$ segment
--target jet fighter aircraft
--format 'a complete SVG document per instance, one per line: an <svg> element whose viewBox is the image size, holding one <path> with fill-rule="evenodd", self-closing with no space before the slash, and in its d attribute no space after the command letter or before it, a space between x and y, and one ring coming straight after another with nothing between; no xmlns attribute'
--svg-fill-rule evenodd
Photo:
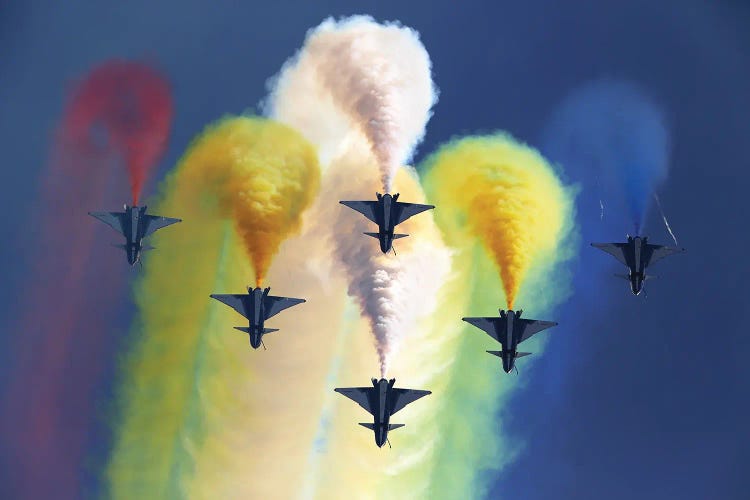
<svg viewBox="0 0 750 500"><path fill-rule="evenodd" d="M159 229L181 221L181 219L164 217L146 214L147 206L129 206L125 203L123 212L89 212L89 214L107 224L120 233L124 235L126 240L125 244L116 246L126 251L128 262L131 266L140 261L142 251L150 250L154 248L143 244L142 240Z"/></svg>
<svg viewBox="0 0 750 500"><path fill-rule="evenodd" d="M535 334L546 329L557 325L558 323L531 319L521 319L522 310L516 311L510 310L506 311L499 309L499 317L466 317L461 319L484 331L502 345L502 351L486 351L501 358L504 371L508 374L514 367L516 358L526 356L532 353L516 351L518 344L528 339Z"/></svg>
<svg viewBox="0 0 750 500"><path fill-rule="evenodd" d="M378 232L365 232L364 234L378 239L382 253L387 253L392 247L392 240L408 236L408 234L394 234L395 226L403 222L409 218L424 211L435 208L434 205L427 205L398 202L399 193L393 195L376 193L377 201L340 201L340 203L361 213L368 219L378 225Z"/></svg>
<svg viewBox="0 0 750 500"><path fill-rule="evenodd" d="M379 380L372 378L372 387L335 388L334 390L354 401L374 416L374 424L360 423L360 425L374 431L375 441L378 447L382 447L388 440L388 431L404 426L406 424L390 424L390 416L401 410L407 405L426 395L431 394L432 391L394 388L395 379L387 380L383 378Z"/></svg>
<svg viewBox="0 0 750 500"><path fill-rule="evenodd" d="M265 328L265 321L286 309L298 304L306 302L305 299L273 296L269 296L270 286L264 289L248 287L248 294L212 294L211 297L229 306L249 320L249 327L233 327L249 335L251 345L255 350L263 344L263 335L277 331L279 329Z"/></svg>
<svg viewBox="0 0 750 500"><path fill-rule="evenodd" d="M641 291L645 280L655 277L645 274L646 268L661 259L672 254L685 252L685 248L677 248L650 244L647 237L633 236L627 235L627 243L591 243L593 247L598 248L610 254L630 269L628 275L615 274L615 276L623 278L630 281L632 293L637 296Z"/></svg>

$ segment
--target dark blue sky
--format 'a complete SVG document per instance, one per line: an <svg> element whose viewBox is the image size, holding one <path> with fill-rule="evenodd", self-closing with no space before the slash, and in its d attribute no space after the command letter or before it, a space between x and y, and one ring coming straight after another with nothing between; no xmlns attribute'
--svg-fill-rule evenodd
<svg viewBox="0 0 750 500"><path fill-rule="evenodd" d="M750 174L745 146L750 136L750 10L744 2L708 2L693 0L549 0L462 2L284 2L136 1L0 2L0 143L4 214L0 224L6 243L0 250L5 279L0 295L0 362L8 360L7 338L8 324L21 278L24 213L33 206L51 135L70 82L98 62L111 57L147 57L158 63L175 85L176 114L174 130L161 174L175 161L193 135L219 115L253 108L265 94L265 82L302 43L306 30L330 15L369 13L379 20L397 19L419 31L433 61L440 98L418 158L455 134L502 129L538 146L548 119L567 93L590 80L604 76L631 80L646 88L666 112L672 140L670 176L660 192L668 217L688 254L660 262L646 297L629 295L623 281L609 277L620 269L606 256L584 246L576 270L576 296L559 315L562 325L533 369L521 374L529 382L503 414L511 433L528 443L523 456L498 477L492 498L543 499L617 499L622 498L743 499L750 488L750 431L746 428L750 406L750 347L746 256L749 241L746 200ZM629 228L600 226L599 213L580 212L583 233L620 239ZM646 227L661 242L668 238L652 212ZM567 175L585 183L585 170L572 168Z"/></svg>

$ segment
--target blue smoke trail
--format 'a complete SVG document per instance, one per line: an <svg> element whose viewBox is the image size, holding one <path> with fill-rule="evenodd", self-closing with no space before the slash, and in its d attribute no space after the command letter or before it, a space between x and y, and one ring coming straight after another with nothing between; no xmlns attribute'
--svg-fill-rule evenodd
<svg viewBox="0 0 750 500"><path fill-rule="evenodd" d="M538 141L542 154L554 164L565 185L577 185L576 214L580 235L571 269L573 294L567 304L557 312L554 319L559 322L556 333L549 336L545 350L555 354L547 356L535 364L533 377L528 377L524 391L511 400L504 422L506 432L525 442L525 448L514 462L505 469L495 488L508 496L533 497L539 491L528 485L517 486L517 478L533 467L544 467L554 478L570 475L569 463L550 452L550 442L555 442L559 427L549 425L549 419L558 418L569 394L576 389L570 386L570 376L583 366L586 358L594 355L607 333L596 329L594 325L602 325L611 314L615 297L622 299L627 292L611 275L622 266L588 246L590 242L621 241L622 235L613 234L613 228L635 226L638 232L646 215L653 192L667 175L668 135L662 114L653 102L635 85L622 81L604 80L584 85L573 92L556 107L545 124Z"/></svg>
<svg viewBox="0 0 750 500"><path fill-rule="evenodd" d="M584 86L573 92L564 102L552 118L543 138L544 153L548 158L564 160L564 169L575 178L575 171L587 170L587 176L596 176L597 213L601 212L600 204L605 207L607 212L618 217L618 210L624 202L624 208L638 235L644 222L652 194L667 175L669 138L663 114L655 103L636 85L624 81L602 80ZM587 210L591 207L578 207Z"/></svg>

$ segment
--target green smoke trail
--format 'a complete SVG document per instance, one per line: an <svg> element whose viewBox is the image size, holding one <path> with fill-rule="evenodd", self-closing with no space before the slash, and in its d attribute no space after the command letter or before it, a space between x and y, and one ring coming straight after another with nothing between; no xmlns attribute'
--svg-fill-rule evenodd
<svg viewBox="0 0 750 500"><path fill-rule="evenodd" d="M572 256L573 204L574 190L563 186L547 162L534 151L502 134L484 137L470 137L448 143L426 159L422 166L424 187L430 201L436 205L435 216L446 242L456 250L453 261L455 277L444 291L446 301L435 324L444 326L434 335L455 339L445 343L443 348L452 350L455 356L438 385L445 386L431 427L435 434L427 496L434 498L482 497L486 495L491 476L484 472L499 471L515 457L521 444L503 433L502 409L509 396L518 385L518 378L504 375L495 359L483 351L498 348L491 338L461 322L461 316L492 316L509 301L504 289L519 293L515 301L526 313L526 317L545 318L569 291L568 275L559 266ZM538 359L543 347L543 338L525 343Z"/></svg>
<svg viewBox="0 0 750 500"><path fill-rule="evenodd" d="M203 356L208 335L231 327L227 318L210 313L206 292L224 286L226 264L242 249L234 236L231 221L221 221L213 200L200 190L178 170L168 177L159 200L154 207L154 213L179 213L186 222L168 235L155 234L153 241L157 249L145 259L144 270L134 286L135 302L141 314L133 328L133 347L121 360L113 451L106 473L110 496L114 498L173 498L183 496L184 479L192 470L192 449L202 437L201 421L196 408L197 389L196 382L205 368Z"/></svg>

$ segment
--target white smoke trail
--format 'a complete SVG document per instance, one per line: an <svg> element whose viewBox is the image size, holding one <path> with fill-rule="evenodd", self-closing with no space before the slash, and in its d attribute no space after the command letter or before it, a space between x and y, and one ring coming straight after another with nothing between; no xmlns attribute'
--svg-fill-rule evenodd
<svg viewBox="0 0 750 500"><path fill-rule="evenodd" d="M284 67L272 84L271 95L264 108L275 118L294 127L320 147L321 161L331 160L320 196L331 201L330 211L318 213L321 232L334 230L333 240L337 257L346 269L350 295L356 297L371 326L375 338L383 376L402 336L407 335L417 318L434 310L436 290L449 271L448 253L441 242L420 240L419 230L401 243L398 258L382 255L375 241L363 235L363 231L372 231L372 225L360 215L334 202L343 199L370 199L377 187L372 181L379 171L384 190L391 191L400 165L409 159L417 143L422 139L431 108L437 98L430 74L430 60L415 31L396 24L380 25L369 17L357 16L336 22L330 18L308 33L304 46ZM405 174L402 199L419 203L424 197L415 180ZM430 215L422 214L403 224L405 233L411 224L420 225L419 218L431 222ZM373 156L378 164L374 169Z"/></svg>
<svg viewBox="0 0 750 500"><path fill-rule="evenodd" d="M658 196L655 192L654 197L658 208L662 217L666 227L674 242L676 246L679 246L677 239L669 224L664 212Z"/></svg>
<svg viewBox="0 0 750 500"><path fill-rule="evenodd" d="M384 191L391 192L395 172L404 163L409 161L416 145L421 141L437 95L430 75L431 65L429 57L416 31L398 24L378 24L371 17L355 16L337 22L329 18L308 33L303 49L287 64L274 84L269 111L274 116L287 118L296 126L313 125L309 139L339 138L324 144L322 160L326 160L340 142L343 129L352 124L367 138L371 150L377 159ZM289 100L285 96L298 94L302 88L306 92L305 101ZM342 110L349 123L329 112L332 105ZM329 122L319 119L321 113L333 119Z"/></svg>
<svg viewBox="0 0 750 500"><path fill-rule="evenodd" d="M385 376L392 357L397 351L403 338L416 328L416 321L434 311L437 292L445 279L449 268L449 255L439 239L426 234L431 224L431 214L422 214L406 221L399 226L401 231L413 235L399 241L398 257L391 254L383 255L376 241L363 235L364 231L372 231L372 224L359 214L342 207L336 219L335 226L338 230L335 240L337 255L347 272L349 280L349 294L356 298L370 324L376 343L381 369L381 377ZM372 192L372 180L353 177L351 172L363 169L362 164L373 163L369 151L351 149L331 166L330 182L326 184L332 188L331 197L341 196L345 199L361 199ZM424 201L424 195L418 187L415 172L412 177L405 171L395 180L403 195L416 204ZM377 172L373 165L369 171Z"/></svg>

